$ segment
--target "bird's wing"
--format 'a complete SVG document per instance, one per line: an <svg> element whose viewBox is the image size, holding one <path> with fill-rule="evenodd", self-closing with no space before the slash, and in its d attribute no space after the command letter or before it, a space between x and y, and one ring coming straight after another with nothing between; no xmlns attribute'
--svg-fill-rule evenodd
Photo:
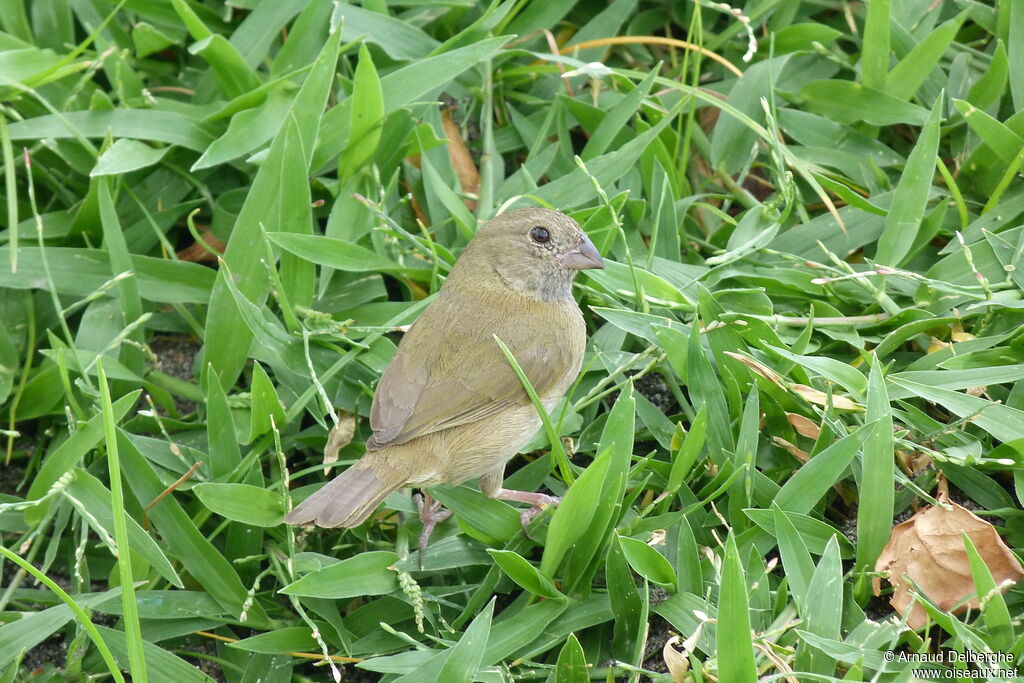
<svg viewBox="0 0 1024 683"><path fill-rule="evenodd" d="M496 333L510 350L540 396L544 396L564 375L573 361L563 357L569 353L548 333L538 338L519 331L522 327L482 310L471 331L459 323L468 319L464 311L455 310L455 304L438 297L406 334L377 386L370 417L373 434L366 444L368 451L403 443L413 438L482 419L512 405L529 403L529 397L492 336Z"/></svg>

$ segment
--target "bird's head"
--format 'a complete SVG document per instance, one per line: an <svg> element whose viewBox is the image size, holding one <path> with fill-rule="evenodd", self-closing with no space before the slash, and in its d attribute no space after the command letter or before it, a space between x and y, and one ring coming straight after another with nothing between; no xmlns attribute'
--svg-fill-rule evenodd
<svg viewBox="0 0 1024 683"><path fill-rule="evenodd" d="M490 268L512 288L530 297L545 300L554 300L571 296L571 283L577 271L604 267L604 263L595 246L573 219L557 211L539 208L526 208L507 212L482 225L462 256L474 270Z"/></svg>

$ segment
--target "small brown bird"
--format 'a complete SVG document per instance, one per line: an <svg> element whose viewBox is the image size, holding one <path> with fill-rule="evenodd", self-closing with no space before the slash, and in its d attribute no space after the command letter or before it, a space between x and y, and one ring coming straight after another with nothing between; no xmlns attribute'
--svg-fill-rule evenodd
<svg viewBox="0 0 1024 683"><path fill-rule="evenodd" d="M554 210L531 208L507 212L482 225L458 259L436 297L405 334L376 389L369 419L374 434L367 440L365 456L291 511L284 520L292 525L314 523L323 527L353 527L363 522L389 493L404 485L426 488L442 484L456 485L477 477L481 491L490 497L531 504L522 516L523 524L557 498L539 493L502 489L504 466L541 427L540 417L494 338L499 337L516 358L547 410L552 409L579 373L586 342L585 324L570 287L578 270L605 267L597 250L574 220ZM419 547L425 548L431 529L451 513L416 496L424 528Z"/></svg>

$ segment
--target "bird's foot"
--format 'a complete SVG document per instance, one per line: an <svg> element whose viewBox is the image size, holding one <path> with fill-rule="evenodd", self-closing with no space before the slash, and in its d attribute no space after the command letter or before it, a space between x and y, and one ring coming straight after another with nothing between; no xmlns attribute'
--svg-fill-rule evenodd
<svg viewBox="0 0 1024 683"><path fill-rule="evenodd" d="M423 527L418 546L421 570L423 565L423 557L433 530L437 524L444 521L450 517L453 512L443 508L440 501L433 499L429 493L422 495L418 493L413 496Z"/></svg>
<svg viewBox="0 0 1024 683"><path fill-rule="evenodd" d="M532 506L521 511L520 518L523 533L527 538L531 538L528 531L528 526L531 520L542 512L549 506L558 505L562 500L558 497L535 492L529 492L499 488L491 497L496 499L527 503Z"/></svg>

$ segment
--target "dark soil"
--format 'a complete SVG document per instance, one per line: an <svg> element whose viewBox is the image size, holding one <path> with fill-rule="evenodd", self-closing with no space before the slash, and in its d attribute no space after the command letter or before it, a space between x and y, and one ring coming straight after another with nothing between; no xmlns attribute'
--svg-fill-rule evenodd
<svg viewBox="0 0 1024 683"><path fill-rule="evenodd" d="M180 336L157 336L148 344L158 360L158 370L168 375L184 381L190 381L194 379L194 370L195 358L200 348L199 344L190 337ZM175 405L180 414L184 415L195 411L197 405L192 401L175 396Z"/></svg>

